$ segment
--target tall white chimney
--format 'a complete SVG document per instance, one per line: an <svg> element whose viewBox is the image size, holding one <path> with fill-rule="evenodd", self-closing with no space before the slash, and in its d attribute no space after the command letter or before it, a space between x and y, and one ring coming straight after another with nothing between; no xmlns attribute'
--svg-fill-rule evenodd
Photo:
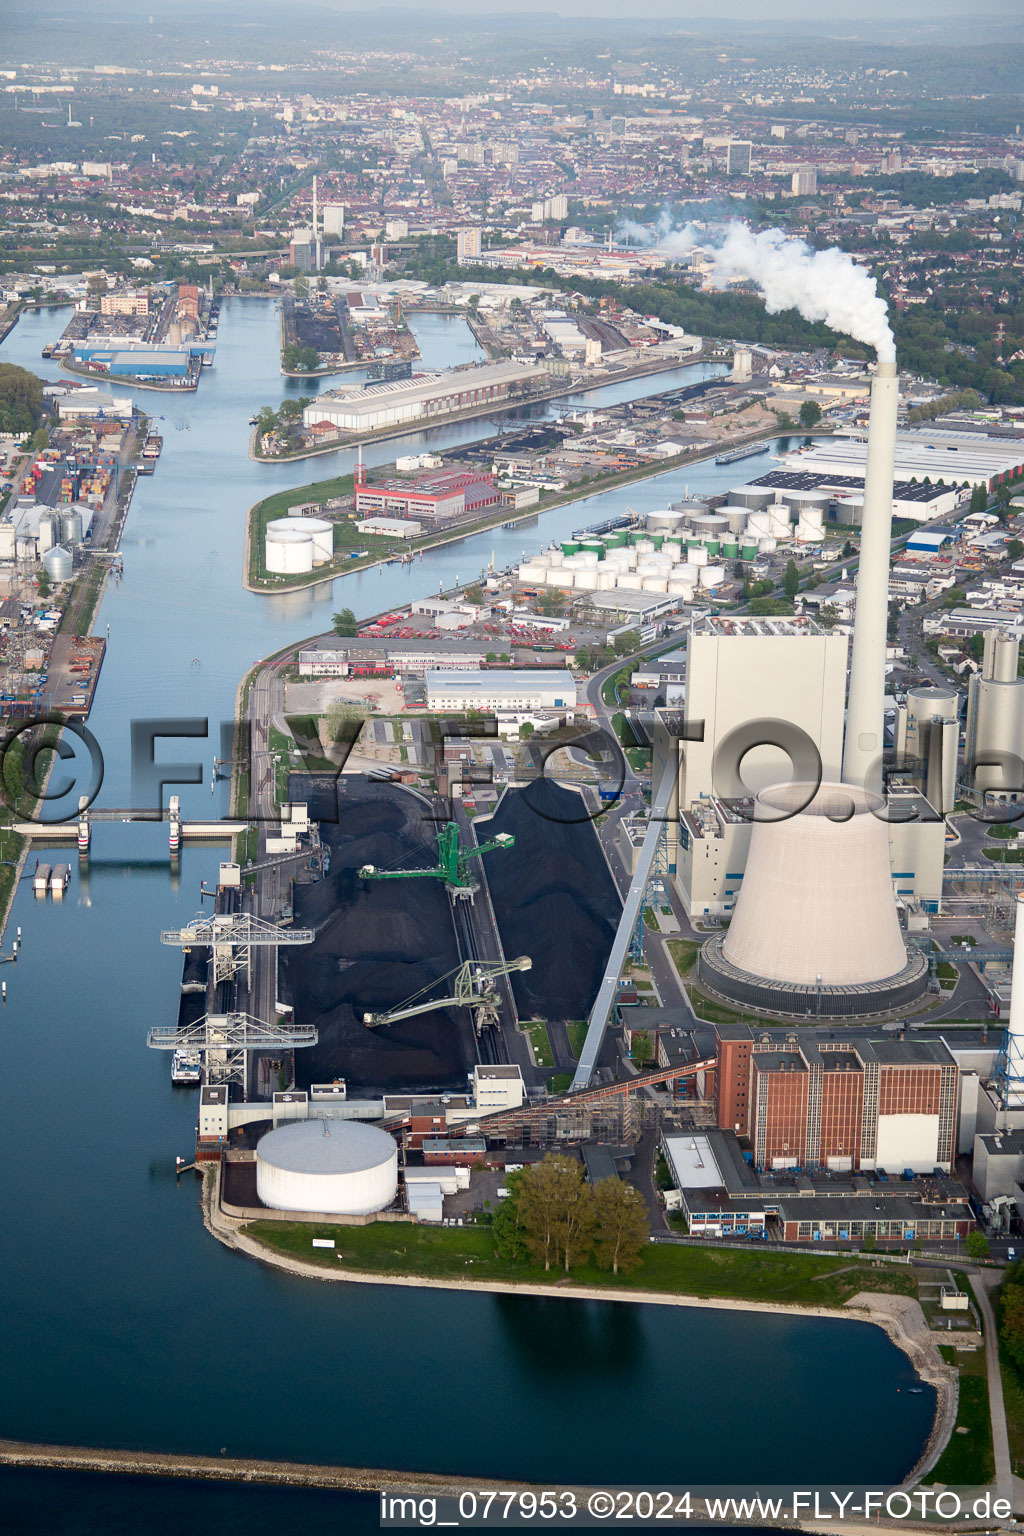
<svg viewBox="0 0 1024 1536"><path fill-rule="evenodd" d="M1011 984L1010 1009L1005 1046L1006 1091L1004 1107L1008 1109L1024 1108L1024 892L1018 892L1016 899L1013 966Z"/></svg>
<svg viewBox="0 0 1024 1536"><path fill-rule="evenodd" d="M845 782L882 791L882 761L887 618L895 444L898 401L898 377L896 361L878 361L872 385L860 552L842 776Z"/></svg>

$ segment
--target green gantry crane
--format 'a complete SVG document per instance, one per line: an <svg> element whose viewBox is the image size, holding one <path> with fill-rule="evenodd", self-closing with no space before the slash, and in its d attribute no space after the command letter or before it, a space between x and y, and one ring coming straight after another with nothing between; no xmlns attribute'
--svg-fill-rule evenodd
<svg viewBox="0 0 1024 1536"><path fill-rule="evenodd" d="M533 966L529 956L521 956L509 962L489 963L467 961L421 989L396 1008L385 1012L364 1014L363 1021L368 1028L385 1027L399 1021L448 1007L467 1007L473 1010L477 1034L481 1033L485 1025L496 1022L501 999L492 984L500 978L516 972L529 971ZM452 979L450 995L426 1000L424 995Z"/></svg>
<svg viewBox="0 0 1024 1536"><path fill-rule="evenodd" d="M438 833L438 863L434 868L399 870L382 870L372 865L364 865L358 871L359 878L368 880L389 879L440 878L453 896L470 897L478 886L470 868L470 862L495 849L507 849L515 846L514 834L504 833L498 834L490 841L473 848L462 847L458 823L449 820Z"/></svg>

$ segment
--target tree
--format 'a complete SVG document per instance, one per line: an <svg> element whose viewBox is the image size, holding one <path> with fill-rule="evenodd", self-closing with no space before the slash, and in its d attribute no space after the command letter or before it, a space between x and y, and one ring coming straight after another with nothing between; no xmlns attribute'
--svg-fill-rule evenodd
<svg viewBox="0 0 1024 1536"><path fill-rule="evenodd" d="M517 1261L525 1260L528 1255L520 1205L520 1196L524 1170L515 1170L506 1175L504 1181L509 1194L499 1205L492 1220L492 1232L494 1236L497 1255L503 1259Z"/></svg>
<svg viewBox="0 0 1024 1536"><path fill-rule="evenodd" d="M1018 539L1011 539L1008 543L1006 549L1007 558L1012 561L1019 561L1024 555L1024 542Z"/></svg>
<svg viewBox="0 0 1024 1536"><path fill-rule="evenodd" d="M975 1230L968 1235L965 1242L965 1248L968 1255L973 1259L981 1259L989 1256L990 1249L988 1240L982 1232Z"/></svg>
<svg viewBox="0 0 1024 1536"><path fill-rule="evenodd" d="M1024 1290L1018 1285L1009 1283L1009 1275L1000 1288L999 1299L1000 1324L999 1331L1001 1341L1017 1368L1024 1371ZM967 1241L969 1245L972 1237L982 1235L973 1232Z"/></svg>
<svg viewBox="0 0 1024 1536"><path fill-rule="evenodd" d="M783 579L783 589L787 597L791 599L795 597L800 587L800 578L798 569L794 560L790 559L787 563Z"/></svg>
<svg viewBox="0 0 1024 1536"><path fill-rule="evenodd" d="M272 407L265 406L258 412L257 423L257 429L261 436L272 432L278 424L277 414Z"/></svg>
<svg viewBox="0 0 1024 1536"><path fill-rule="evenodd" d="M552 1154L525 1170L519 1197L522 1223L526 1244L533 1258L548 1270L562 1257L567 1271L573 1259L579 1260L584 1257L585 1219L582 1207L590 1193L583 1181L583 1171L580 1164L563 1155Z"/></svg>
<svg viewBox="0 0 1024 1536"><path fill-rule="evenodd" d="M806 400L801 405L798 413L800 424L809 430L818 424L822 415L821 407L814 400Z"/></svg>
<svg viewBox="0 0 1024 1536"><path fill-rule="evenodd" d="M354 613L350 608L344 608L333 614L332 623L335 634L344 637L354 637L358 631L358 622Z"/></svg>
<svg viewBox="0 0 1024 1536"><path fill-rule="evenodd" d="M979 633L969 637L967 649L972 659L978 662L982 662L984 651L984 636Z"/></svg>
<svg viewBox="0 0 1024 1536"><path fill-rule="evenodd" d="M475 584L468 587L464 590L464 594L465 600L472 604L477 605L483 604L485 600L485 596L483 588L479 584Z"/></svg>
<svg viewBox="0 0 1024 1536"><path fill-rule="evenodd" d="M984 512L987 508L988 502L988 494L985 486L979 483L975 485L971 495L969 511L972 513Z"/></svg>
<svg viewBox="0 0 1024 1536"><path fill-rule="evenodd" d="M637 651L643 643L638 631L630 629L615 637L614 642L615 654L619 656L631 654Z"/></svg>
<svg viewBox="0 0 1024 1536"><path fill-rule="evenodd" d="M51 589L49 577L44 566L40 566L37 572L37 585L38 595L43 598L49 596Z"/></svg>
<svg viewBox="0 0 1024 1536"><path fill-rule="evenodd" d="M617 1178L609 1177L598 1182L593 1191L594 1214L596 1219L596 1258L599 1265L616 1275L637 1267L650 1236L650 1226L645 1201L636 1189Z"/></svg>
<svg viewBox="0 0 1024 1536"><path fill-rule="evenodd" d="M648 1065L652 1061L654 1054L654 1046L649 1032L645 1030L637 1030L632 1032L631 1039L631 1058L634 1064L638 1066Z"/></svg>
<svg viewBox="0 0 1024 1536"><path fill-rule="evenodd" d="M582 1166L571 1164L577 1171L576 1183L566 1191L565 1204L555 1226L556 1247L567 1275L573 1264L584 1262L590 1257L596 1234L596 1222L593 1193L584 1176Z"/></svg>
<svg viewBox="0 0 1024 1536"><path fill-rule="evenodd" d="M519 727L519 736L520 740L526 740L532 737L535 733L535 727L533 723L529 721L522 721Z"/></svg>
<svg viewBox="0 0 1024 1536"><path fill-rule="evenodd" d="M847 539L844 544L842 551L842 557L845 559L851 558L855 553L855 548L849 539Z"/></svg>
<svg viewBox="0 0 1024 1536"><path fill-rule="evenodd" d="M824 604L819 608L818 617L818 622L820 626L826 629L831 629L837 621L839 616L839 611L835 604Z"/></svg>

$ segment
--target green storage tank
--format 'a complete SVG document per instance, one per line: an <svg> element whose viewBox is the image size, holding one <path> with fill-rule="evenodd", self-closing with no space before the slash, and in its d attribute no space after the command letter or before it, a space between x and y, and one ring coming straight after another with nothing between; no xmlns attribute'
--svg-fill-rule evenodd
<svg viewBox="0 0 1024 1536"><path fill-rule="evenodd" d="M738 541L734 538L725 538L721 544L721 553L724 558L734 559L738 558L739 552L739 548Z"/></svg>
<svg viewBox="0 0 1024 1536"><path fill-rule="evenodd" d="M648 535L656 550L661 550L665 540L665 535L660 533L652 533Z"/></svg>
<svg viewBox="0 0 1024 1536"><path fill-rule="evenodd" d="M561 547L563 554L567 557L574 555L580 551L580 545L578 541L569 540L561 543Z"/></svg>
<svg viewBox="0 0 1024 1536"><path fill-rule="evenodd" d="M709 538L704 541L710 559L718 556L720 551L720 540L713 538Z"/></svg>
<svg viewBox="0 0 1024 1536"><path fill-rule="evenodd" d="M744 540L740 546L739 554L741 559L746 561L755 559L758 552L757 542L752 540Z"/></svg>
<svg viewBox="0 0 1024 1536"><path fill-rule="evenodd" d="M627 533L623 530L617 530L605 536L604 542L608 548L615 548L624 547L627 542Z"/></svg>
<svg viewBox="0 0 1024 1536"><path fill-rule="evenodd" d="M581 547L581 551L596 553L599 558L603 558L605 553L605 546L600 539L582 540Z"/></svg>

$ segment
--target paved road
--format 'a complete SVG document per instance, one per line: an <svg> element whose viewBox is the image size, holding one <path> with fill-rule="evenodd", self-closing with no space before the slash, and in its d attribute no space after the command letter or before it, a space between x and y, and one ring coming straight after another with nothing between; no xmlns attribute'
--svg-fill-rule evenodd
<svg viewBox="0 0 1024 1536"><path fill-rule="evenodd" d="M1014 1491L1002 1381L999 1363L998 1339L995 1318L988 1291L1002 1279L999 1271L970 1272L969 1279L983 1318L985 1350L993 1444L996 1472L995 1482L997 1498L1012 1500Z"/></svg>

